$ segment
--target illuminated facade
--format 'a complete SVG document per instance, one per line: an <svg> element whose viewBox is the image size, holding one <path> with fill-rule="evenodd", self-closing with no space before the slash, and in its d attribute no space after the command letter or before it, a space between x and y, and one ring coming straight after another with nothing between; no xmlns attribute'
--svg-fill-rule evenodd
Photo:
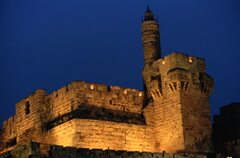
<svg viewBox="0 0 240 158"><path fill-rule="evenodd" d="M142 24L142 37L144 52L144 66L143 71L144 87L144 91L133 89L87 83L80 81L75 81L50 94L46 94L45 90L38 90L16 104L16 114L4 122L3 129L0 139L2 139L1 149L0 153L13 149L19 145L28 143L30 141L48 144L52 144L90 149L101 149L154 152L177 152L206 153L210 151L211 124L210 119L209 96L213 87L213 80L205 71L205 63L203 59L175 52L165 57L161 57L159 25L150 9L146 10Z"/></svg>

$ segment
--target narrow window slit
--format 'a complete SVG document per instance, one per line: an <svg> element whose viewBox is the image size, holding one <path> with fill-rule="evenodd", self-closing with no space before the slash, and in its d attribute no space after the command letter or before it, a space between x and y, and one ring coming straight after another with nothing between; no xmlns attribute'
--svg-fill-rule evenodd
<svg viewBox="0 0 240 158"><path fill-rule="evenodd" d="M188 81L185 86L185 90L189 89L188 88Z"/></svg>
<svg viewBox="0 0 240 158"><path fill-rule="evenodd" d="M172 85L170 83L169 86L172 92L174 91Z"/></svg>
<svg viewBox="0 0 240 158"><path fill-rule="evenodd" d="M30 112L30 104L28 100L25 104L25 113L27 116Z"/></svg>

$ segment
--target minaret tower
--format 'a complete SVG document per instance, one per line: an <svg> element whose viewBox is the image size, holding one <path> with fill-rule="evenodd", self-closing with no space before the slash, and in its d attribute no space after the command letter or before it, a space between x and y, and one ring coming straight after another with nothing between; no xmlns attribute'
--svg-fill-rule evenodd
<svg viewBox="0 0 240 158"><path fill-rule="evenodd" d="M148 6L147 9L145 13L143 22L142 23L142 38L144 53L144 64L146 65L150 64L161 57L160 46L160 38L159 29L159 25L152 12L149 8Z"/></svg>
<svg viewBox="0 0 240 158"><path fill-rule="evenodd" d="M143 70L144 88L146 93L145 97L145 101L147 105L147 103L152 98L150 93L152 78L152 65L154 61L156 61L161 58L161 51L160 40L159 25L156 18L154 16L148 5L146 12L145 10L144 18L142 22L141 30L142 32L142 40L144 55L144 66Z"/></svg>

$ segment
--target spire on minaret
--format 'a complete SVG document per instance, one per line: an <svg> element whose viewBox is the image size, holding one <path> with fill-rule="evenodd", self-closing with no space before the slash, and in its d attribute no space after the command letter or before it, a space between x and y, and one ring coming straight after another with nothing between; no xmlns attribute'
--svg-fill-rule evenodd
<svg viewBox="0 0 240 158"><path fill-rule="evenodd" d="M144 16L144 21L150 21L155 20L152 12L149 7L148 5L147 8L147 9Z"/></svg>

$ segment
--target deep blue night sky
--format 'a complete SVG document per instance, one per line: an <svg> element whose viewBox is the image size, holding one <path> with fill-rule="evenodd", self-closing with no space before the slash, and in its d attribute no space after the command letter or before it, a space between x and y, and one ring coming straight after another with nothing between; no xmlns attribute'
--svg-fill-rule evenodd
<svg viewBox="0 0 240 158"><path fill-rule="evenodd" d="M75 80L80 80L97 83L142 89L141 71L143 66L143 52L141 42L141 34L140 30L141 20L148 4L160 22L162 53L163 57L174 51L178 51L206 59L207 71L215 80L215 88L211 100L211 108L212 114L218 113L218 108L228 103L240 101L239 91L240 87L240 0L234 0L130 0L123 0L119 1L107 0L13 0L0 0L0 88L0 123L15 113L15 103L40 88L46 89L49 93Z"/></svg>

